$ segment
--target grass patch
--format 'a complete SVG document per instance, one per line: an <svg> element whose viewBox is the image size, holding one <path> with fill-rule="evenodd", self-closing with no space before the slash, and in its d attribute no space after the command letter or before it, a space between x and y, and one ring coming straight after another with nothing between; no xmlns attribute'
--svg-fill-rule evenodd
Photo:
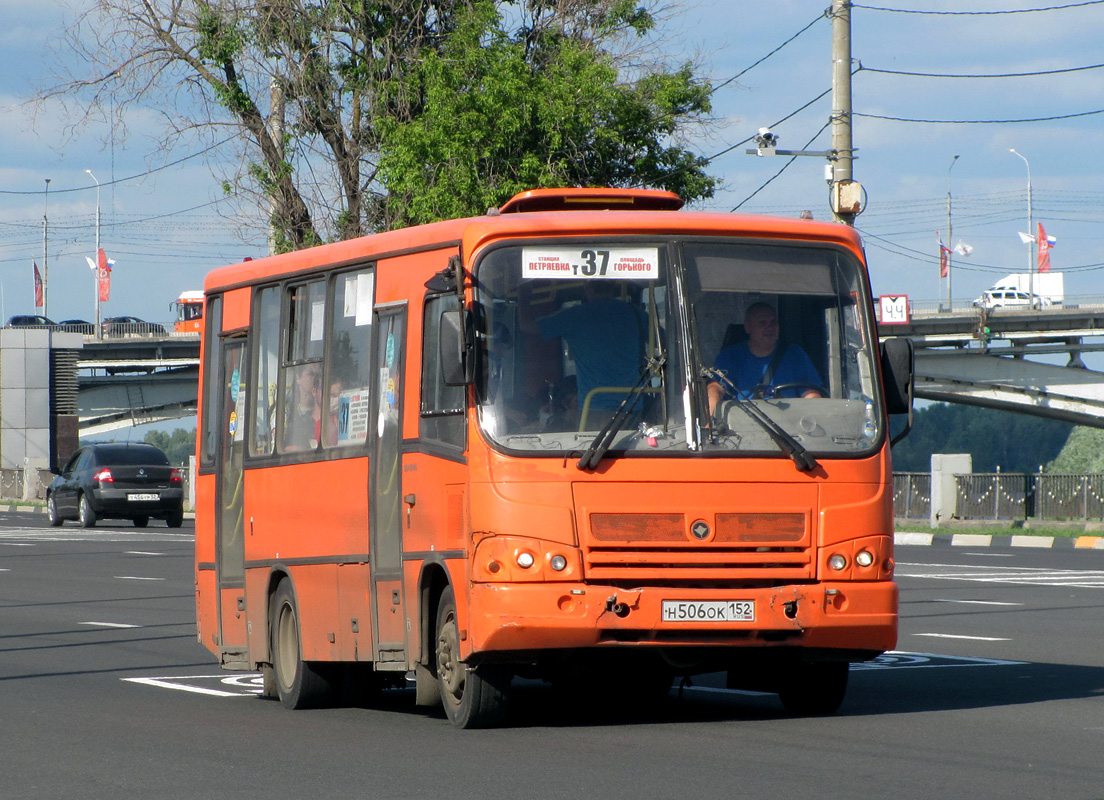
<svg viewBox="0 0 1104 800"><path fill-rule="evenodd" d="M951 534L960 533L999 536L1039 536L1059 538L1075 538L1087 535L1103 535L1098 522L1091 528L1083 521L1065 523L1061 522L1045 521L1039 523L1018 521L1014 523L975 523L966 521L944 525L934 529L922 521L898 522L895 526L895 532L909 532Z"/></svg>

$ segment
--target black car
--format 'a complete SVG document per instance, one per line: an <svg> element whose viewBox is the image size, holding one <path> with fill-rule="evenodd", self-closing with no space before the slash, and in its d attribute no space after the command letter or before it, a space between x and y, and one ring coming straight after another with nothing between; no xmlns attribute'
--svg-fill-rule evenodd
<svg viewBox="0 0 1104 800"><path fill-rule="evenodd" d="M93 335L95 331L93 323L87 321L82 319L67 319L57 323L57 328L61 331L66 332L79 333L85 335Z"/></svg>
<svg viewBox="0 0 1104 800"><path fill-rule="evenodd" d="M53 329L57 329L57 324L46 317L41 315L17 315L11 317L8 321L6 327L12 328L17 327L27 327Z"/></svg>
<svg viewBox="0 0 1104 800"><path fill-rule="evenodd" d="M148 322L134 316L118 316L108 318L102 321L102 332L105 337L121 336L134 334L139 335L153 335L164 336L166 332L164 326L158 323Z"/></svg>
<svg viewBox="0 0 1104 800"><path fill-rule="evenodd" d="M85 446L76 452L47 488L47 506L51 526L60 526L65 519L75 519L84 527L93 527L99 518L132 520L137 527L145 527L151 517L164 519L169 527L180 527L183 519L183 482L180 470L171 466L165 454L155 446L143 443L106 443Z"/></svg>

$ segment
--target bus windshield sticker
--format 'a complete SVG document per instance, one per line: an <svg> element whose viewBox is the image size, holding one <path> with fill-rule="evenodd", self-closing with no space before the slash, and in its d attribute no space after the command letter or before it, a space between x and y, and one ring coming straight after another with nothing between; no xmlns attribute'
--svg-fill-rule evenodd
<svg viewBox="0 0 1104 800"><path fill-rule="evenodd" d="M573 279L655 280L659 278L659 248L587 247L576 248L556 246L522 247L522 279Z"/></svg>
<svg viewBox="0 0 1104 800"><path fill-rule="evenodd" d="M343 316L347 318L356 316L359 298L358 293L358 276L354 274L346 276L344 281Z"/></svg>
<svg viewBox="0 0 1104 800"><path fill-rule="evenodd" d="M323 337L323 328L325 308L325 302L323 298L322 300L317 300L312 303L311 314L310 337L312 342L322 341Z"/></svg>

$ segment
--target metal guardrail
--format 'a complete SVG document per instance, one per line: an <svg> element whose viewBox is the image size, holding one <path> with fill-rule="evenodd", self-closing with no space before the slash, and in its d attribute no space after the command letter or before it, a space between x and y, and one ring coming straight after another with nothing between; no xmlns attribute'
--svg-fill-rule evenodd
<svg viewBox="0 0 1104 800"><path fill-rule="evenodd" d="M1059 474L974 473L954 476L957 494L955 517L959 519L992 520L1104 521L1104 474ZM894 516L898 518L929 519L931 514L931 477L929 473L902 473L893 475Z"/></svg>

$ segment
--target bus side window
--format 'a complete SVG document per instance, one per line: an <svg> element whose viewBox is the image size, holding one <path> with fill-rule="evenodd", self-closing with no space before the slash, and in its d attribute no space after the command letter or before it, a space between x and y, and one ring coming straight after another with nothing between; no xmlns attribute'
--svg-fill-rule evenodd
<svg viewBox="0 0 1104 800"><path fill-rule="evenodd" d="M324 346L325 284L321 279L309 283L290 286L288 290L288 312L285 329L287 347L281 373L281 389L278 395L280 406L277 437L281 453L299 452L316 449L320 439L323 400L322 393L322 358Z"/></svg>
<svg viewBox="0 0 1104 800"><path fill-rule="evenodd" d="M259 290L254 329L255 351L252 386L254 391L253 422L249 445L250 456L270 455L274 451L276 420L276 401L278 390L280 330L280 288L276 285Z"/></svg>
<svg viewBox="0 0 1104 800"><path fill-rule="evenodd" d="M212 465L217 454L217 432L223 423L220 418L219 387L221 365L220 360L219 335L221 331L221 295L209 300L210 312L207 316L207 324L204 342L204 416L200 454L201 464Z"/></svg>
<svg viewBox="0 0 1104 800"><path fill-rule="evenodd" d="M327 448L363 445L367 440L370 403L373 305L374 301L374 273L369 269L337 274L334 280L334 311L330 328L327 333L328 341L327 358L322 387L322 444Z"/></svg>
<svg viewBox="0 0 1104 800"><path fill-rule="evenodd" d="M462 386L447 386L443 380L439 335L441 314L446 310L457 310L461 307L455 294L426 296L423 310L421 395L419 435L421 439L443 443L463 448L465 444L466 418L466 388Z"/></svg>

